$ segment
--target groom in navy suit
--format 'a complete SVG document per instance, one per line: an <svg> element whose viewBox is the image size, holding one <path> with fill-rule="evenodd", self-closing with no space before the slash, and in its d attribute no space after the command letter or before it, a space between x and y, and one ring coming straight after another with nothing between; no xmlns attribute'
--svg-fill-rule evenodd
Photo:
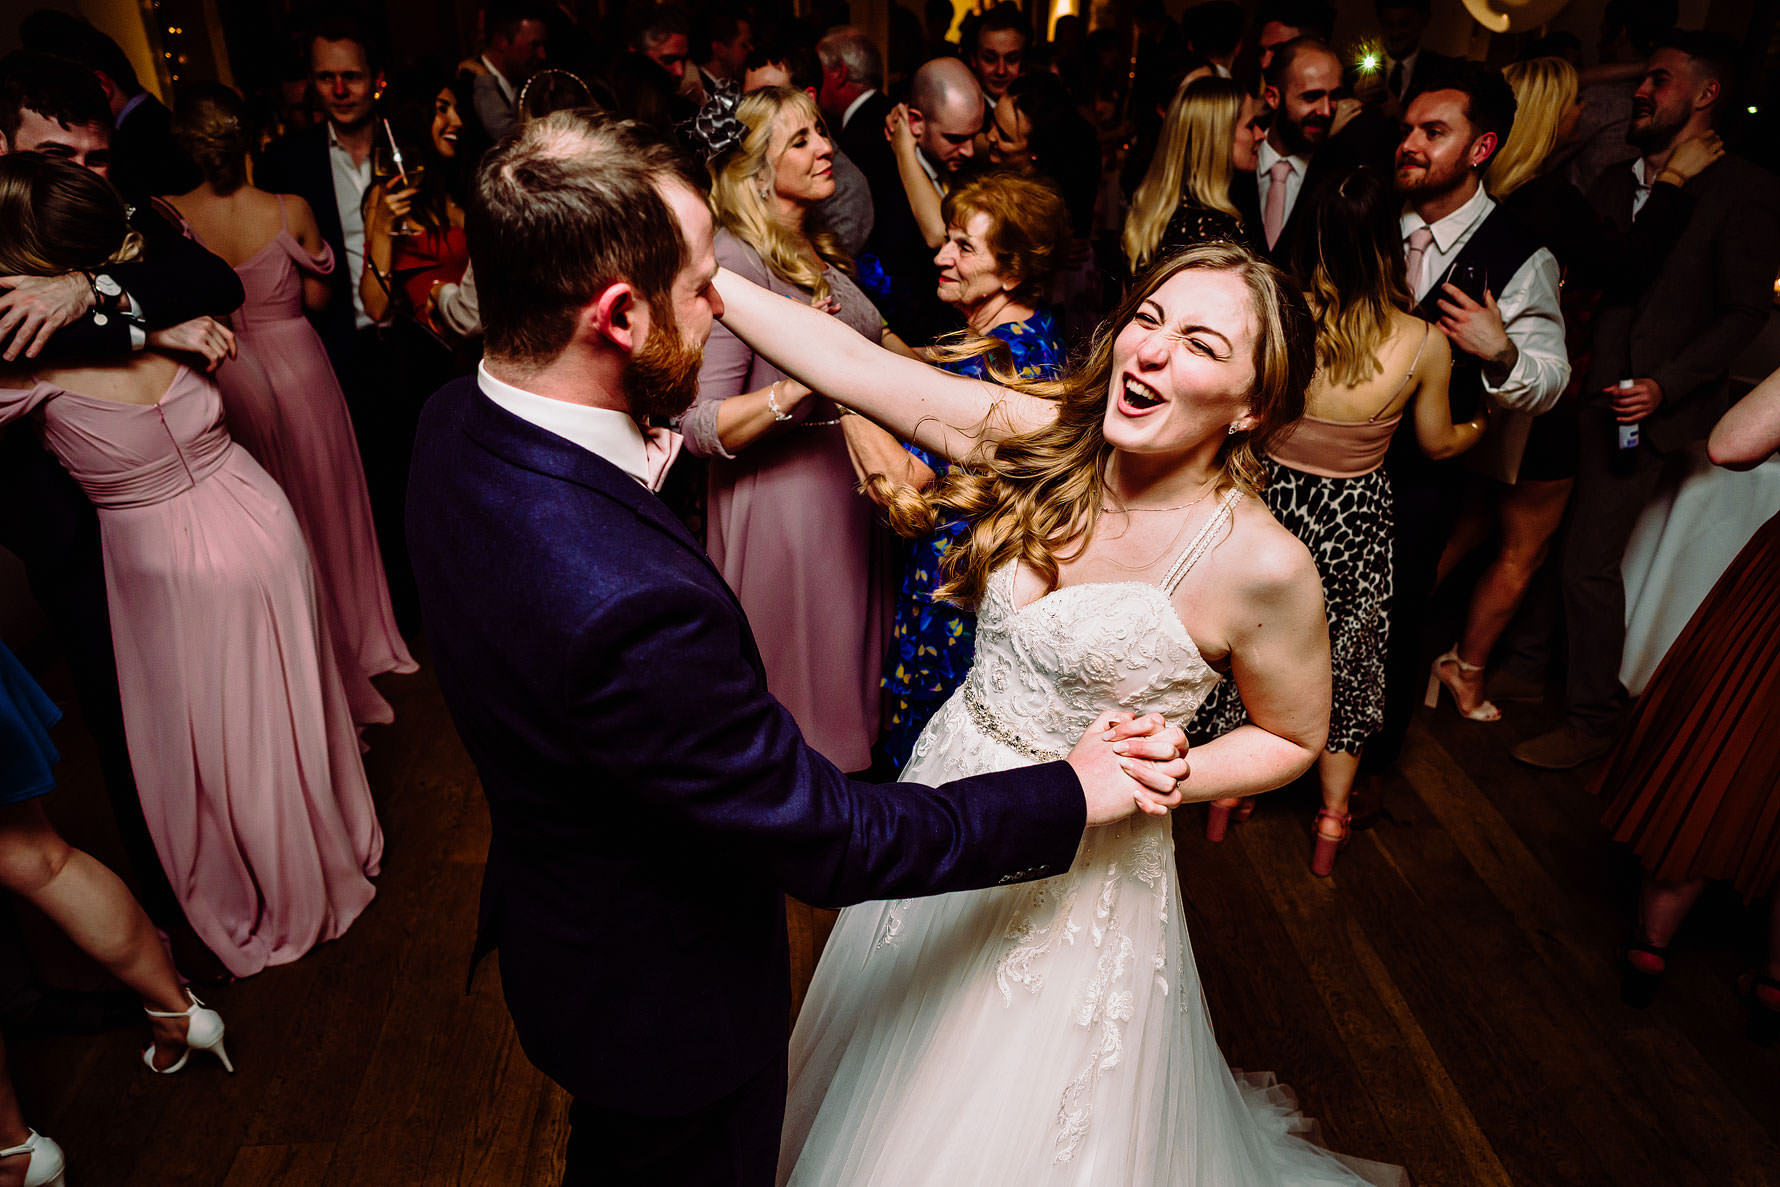
<svg viewBox="0 0 1780 1187"><path fill-rule="evenodd" d="M433 396L420 425L407 506L413 561L439 681L488 797L493 827L475 955L498 947L505 996L527 1055L574 1096L566 1182L752 1187L772 1183L784 1105L789 981L782 892L826 905L970 889L1043 877L1068 868L1086 825L1177 805L1185 738L1155 718L1100 720L1064 761L932 787L854 783L805 744L792 717L770 696L744 613L701 549L650 491L675 443L647 422L681 413L694 396L703 342L720 310L710 216L675 152L635 125L564 111L510 134L481 165L467 226L486 319L486 356L477 374Z"/></svg>

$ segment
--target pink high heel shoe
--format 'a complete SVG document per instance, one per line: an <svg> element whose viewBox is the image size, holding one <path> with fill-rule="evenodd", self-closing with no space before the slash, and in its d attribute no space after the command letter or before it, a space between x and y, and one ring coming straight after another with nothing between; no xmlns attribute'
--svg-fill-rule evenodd
<svg viewBox="0 0 1780 1187"><path fill-rule="evenodd" d="M1226 838L1228 825L1233 821L1239 823L1248 819L1254 813L1255 797L1222 799L1214 801L1210 805L1206 828L1207 840L1214 843L1221 842Z"/></svg>
<svg viewBox="0 0 1780 1187"><path fill-rule="evenodd" d="M1312 874L1321 877L1331 876L1337 853L1348 846L1351 836L1349 814L1332 812L1326 809L1318 809L1315 821L1315 841L1311 864ZM1338 836L1330 837L1322 832L1321 825L1324 820L1334 821L1340 829Z"/></svg>

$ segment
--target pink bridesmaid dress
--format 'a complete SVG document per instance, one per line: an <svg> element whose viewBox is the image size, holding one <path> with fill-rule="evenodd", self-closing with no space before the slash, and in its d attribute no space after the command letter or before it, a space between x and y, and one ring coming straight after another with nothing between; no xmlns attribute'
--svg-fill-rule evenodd
<svg viewBox="0 0 1780 1187"><path fill-rule="evenodd" d="M374 897L383 839L302 533L283 491L226 432L216 386L182 366L157 405L131 405L102 400L38 382L30 389L0 389L0 425L38 411L46 443L97 507L126 738L146 820L167 876L196 933L237 977L295 960L316 945L341 935Z"/></svg>
<svg viewBox="0 0 1780 1187"><path fill-rule="evenodd" d="M361 725L392 722L393 710L371 684L371 677L389 672L410 673L418 669L397 629L376 537L361 459L343 394L320 339L302 310L302 273L328 275L335 265L330 247L314 258L289 232L287 222L272 241L236 269L245 290L245 303L232 319L240 355L220 368L217 376L233 435L285 490L308 543L323 606L349 696L354 721ZM275 408L276 425L267 429L263 409Z"/></svg>

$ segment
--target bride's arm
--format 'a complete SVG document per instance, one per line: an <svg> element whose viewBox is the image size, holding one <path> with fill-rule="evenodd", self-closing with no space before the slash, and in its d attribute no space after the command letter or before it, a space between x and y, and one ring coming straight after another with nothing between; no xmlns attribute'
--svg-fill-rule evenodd
<svg viewBox="0 0 1780 1187"><path fill-rule="evenodd" d="M778 368L824 396L864 414L898 435L956 462L980 446L1054 421L1057 410L1049 401L983 381L956 376L880 347L825 313L775 294L724 268L714 280L723 306L722 321L732 332Z"/></svg>
<svg viewBox="0 0 1780 1187"><path fill-rule="evenodd" d="M1281 787L1313 766L1328 736L1331 701L1330 647L1319 574L1307 549L1282 528L1268 523L1266 533L1241 550L1225 549L1233 573L1225 585L1235 627L1230 636L1231 673L1251 722L1189 752L1190 776L1180 785L1187 802L1251 795Z"/></svg>

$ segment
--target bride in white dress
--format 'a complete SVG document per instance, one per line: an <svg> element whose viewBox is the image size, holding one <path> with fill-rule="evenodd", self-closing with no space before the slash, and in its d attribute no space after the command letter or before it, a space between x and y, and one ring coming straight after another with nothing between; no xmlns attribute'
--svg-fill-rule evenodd
<svg viewBox="0 0 1780 1187"><path fill-rule="evenodd" d="M1250 707L1250 723L1190 753L1186 800L1248 795L1278 787L1309 768L1325 739L1330 703L1329 651L1318 576L1308 553L1253 496L1265 442L1299 415L1314 363L1314 330L1302 301L1272 267L1238 246L1207 245L1177 255L1145 276L1099 334L1088 362L1065 380L1010 389L952 376L891 355L726 272L716 279L726 325L796 379L962 465L939 491L897 499L892 520L919 529L938 504L971 518L946 594L977 607L976 661L965 682L923 731L904 777L927 781L1008 768L1066 752L1085 726L1107 708L1160 713L1184 725L1227 670ZM827 945L792 1038L789 1101L778 1180L806 1187L1031 1187L1229 1187L1398 1181L1398 1170L1334 1157L1309 1141L1289 1093L1264 1077L1234 1077L1215 1043L1185 927L1168 818L1140 817L1088 832L1068 873L1035 883L846 909Z"/></svg>

